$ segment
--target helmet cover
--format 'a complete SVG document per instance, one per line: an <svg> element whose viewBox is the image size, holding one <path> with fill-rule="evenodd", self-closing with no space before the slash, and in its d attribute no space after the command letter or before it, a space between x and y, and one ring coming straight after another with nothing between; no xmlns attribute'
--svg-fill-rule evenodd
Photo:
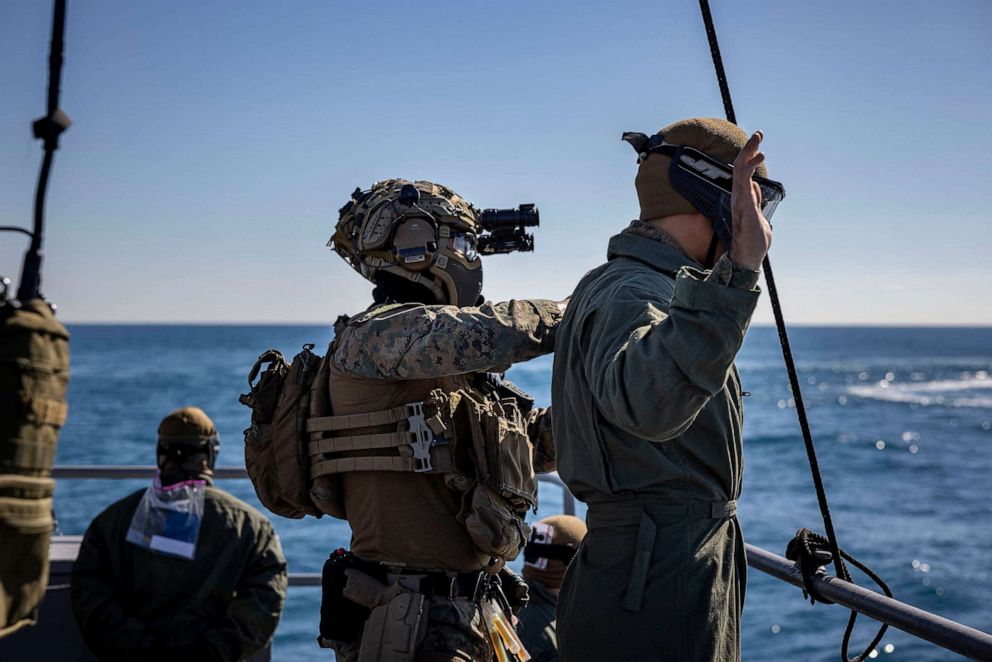
<svg viewBox="0 0 992 662"><path fill-rule="evenodd" d="M451 190L439 184L421 180L413 182L402 179L390 179L376 183L366 191L356 189L351 199L339 212L339 219L328 245L367 280L379 284L383 274L400 277L426 288L437 303L464 306L476 305L481 297L482 279L481 261L475 250L476 239L481 230L478 210Z"/></svg>

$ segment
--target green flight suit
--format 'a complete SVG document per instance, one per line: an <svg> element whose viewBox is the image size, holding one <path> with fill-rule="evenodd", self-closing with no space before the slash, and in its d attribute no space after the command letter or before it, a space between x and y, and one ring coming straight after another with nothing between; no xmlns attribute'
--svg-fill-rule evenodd
<svg viewBox="0 0 992 662"><path fill-rule="evenodd" d="M558 472L574 494L588 504L588 533L565 577L557 609L560 656L567 662L590 660L739 660L739 629L746 577L744 542L735 513L742 480L741 389L734 362L759 295L756 272L736 269L725 256L707 273L660 234L652 239L650 226L637 222L609 242L608 262L587 274L574 292L557 336L552 391Z"/></svg>
<svg viewBox="0 0 992 662"><path fill-rule="evenodd" d="M234 661L247 657L264 647L276 629L287 589L286 563L278 539L269 521L251 506L217 488L207 486L200 532L194 558L190 560L154 553L124 540L133 516L145 490L141 490L111 505L94 519L87 530L71 575L71 599L75 619L89 648L102 660L146 661L179 657L188 660Z"/></svg>
<svg viewBox="0 0 992 662"><path fill-rule="evenodd" d="M529 601L526 607L518 614L517 633L531 657L531 662L558 662L559 658L556 625L556 609L558 597L541 582L533 579L526 579L529 590Z"/></svg>

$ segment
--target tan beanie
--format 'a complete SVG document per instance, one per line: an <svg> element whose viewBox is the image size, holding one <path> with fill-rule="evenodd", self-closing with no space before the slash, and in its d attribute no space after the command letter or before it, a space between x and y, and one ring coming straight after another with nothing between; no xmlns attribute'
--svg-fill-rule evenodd
<svg viewBox="0 0 992 662"><path fill-rule="evenodd" d="M166 416L161 422L158 428L159 438L169 441L186 441L191 442L211 440L217 433L214 423L202 409L190 406L175 410Z"/></svg>
<svg viewBox="0 0 992 662"><path fill-rule="evenodd" d="M659 131L667 143L692 147L716 159L732 163L750 137L740 128L726 120L711 118L691 118L673 123ZM646 220L679 214L698 213L697 209L686 199L672 188L668 175L671 159L661 153L653 153L640 164L635 181L635 185L640 205L640 220ZM756 171L759 176L768 177L765 165L761 164Z"/></svg>
<svg viewBox="0 0 992 662"><path fill-rule="evenodd" d="M586 524L579 518L568 515L556 515L534 522L530 539L525 550L525 559L523 574L525 578L539 581L550 588L560 588L569 561L558 558L548 558L541 555L542 545L554 545L559 550L566 552L565 548L571 548L571 555L578 548L587 531ZM551 556L561 556L548 551ZM551 550L556 548L545 548Z"/></svg>
<svg viewBox="0 0 992 662"><path fill-rule="evenodd" d="M219 442L216 427L207 414L197 407L185 407L169 413L161 422L158 428L157 461L163 486L193 478L212 479L214 465L216 461Z"/></svg>

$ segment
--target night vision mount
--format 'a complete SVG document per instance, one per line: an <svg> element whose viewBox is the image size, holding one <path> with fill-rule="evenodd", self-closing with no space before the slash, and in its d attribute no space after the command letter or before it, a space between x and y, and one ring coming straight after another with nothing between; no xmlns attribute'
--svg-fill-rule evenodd
<svg viewBox="0 0 992 662"><path fill-rule="evenodd" d="M504 254L518 251L531 253L534 249L534 235L526 232L526 228L540 226L539 211L534 204L522 204L514 209L484 209L480 215L480 224L487 233L478 237L478 252L483 255Z"/></svg>

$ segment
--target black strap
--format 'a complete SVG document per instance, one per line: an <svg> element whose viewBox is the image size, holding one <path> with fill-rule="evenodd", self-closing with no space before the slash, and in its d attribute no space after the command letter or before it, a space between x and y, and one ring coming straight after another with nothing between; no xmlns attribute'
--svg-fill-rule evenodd
<svg viewBox="0 0 992 662"><path fill-rule="evenodd" d="M531 563L536 562L540 558L560 561L566 564L573 558L577 550L574 546L564 544L544 543L528 542L524 548L524 558L526 562Z"/></svg>
<svg viewBox="0 0 992 662"><path fill-rule="evenodd" d="M58 107L63 56L66 6L66 0L54 0L52 35L49 58L49 80L46 115L33 123L34 137L43 140L44 155L36 190L34 212L34 223L30 246L25 255L17 296L21 302L40 297L43 228L44 224L44 207L49 176L60 134L70 125L70 120Z"/></svg>
<svg viewBox="0 0 992 662"><path fill-rule="evenodd" d="M833 561L837 576L849 580L850 576L844 564L844 552L839 548L819 468L814 445L801 392L801 388L773 275L770 259L766 255L763 261L763 268L769 296L805 446L819 506L826 533L825 543ZM736 117L708 0L699 0L700 6L727 120L736 124ZM842 645L842 659L848 660L847 644L858 612L853 611ZM887 626L883 625L870 646L861 654L853 659L857 662L863 661L881 638Z"/></svg>

